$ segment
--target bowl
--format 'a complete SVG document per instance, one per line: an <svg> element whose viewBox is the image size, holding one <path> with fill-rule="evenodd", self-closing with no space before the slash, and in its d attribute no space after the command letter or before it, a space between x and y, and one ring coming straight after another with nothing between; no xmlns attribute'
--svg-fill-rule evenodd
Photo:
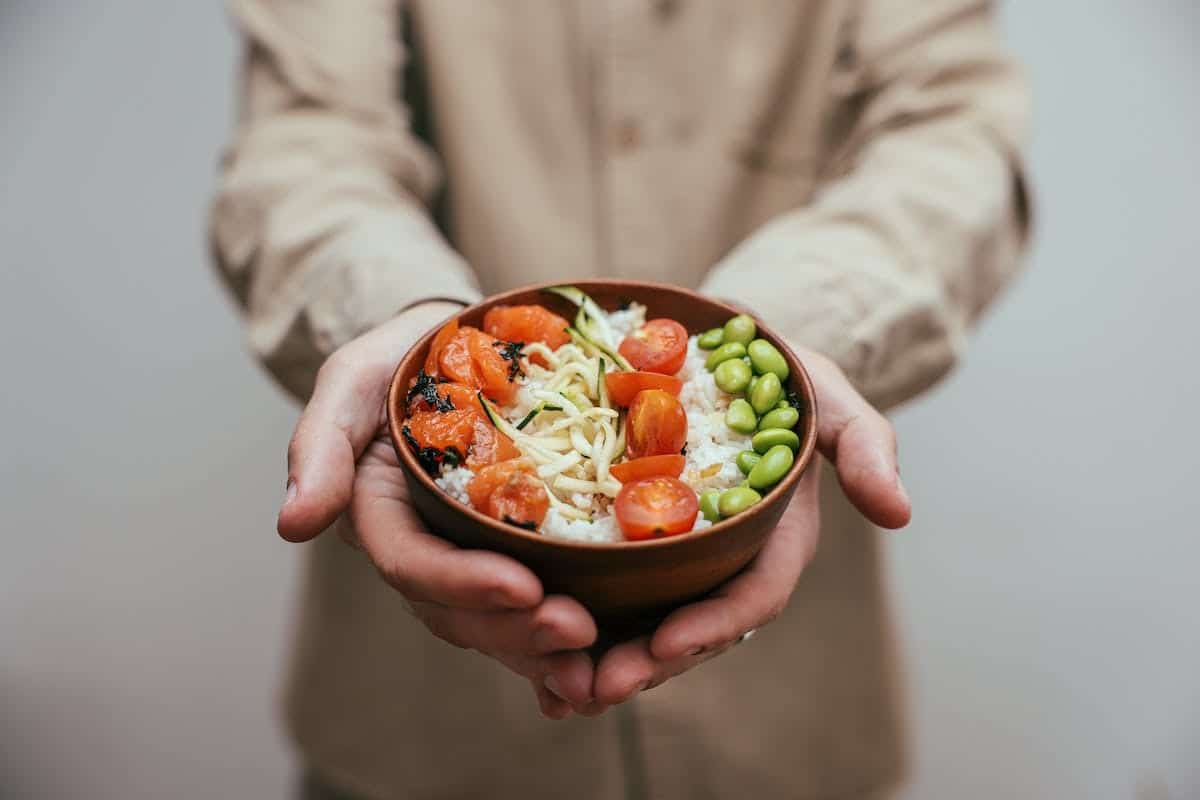
<svg viewBox="0 0 1200 800"><path fill-rule="evenodd" d="M547 593L562 593L578 599L593 615L601 629L631 631L650 629L674 608L701 597L737 573L753 559L779 521L801 477L813 459L816 435L815 400L811 380L800 361L781 338L759 323L759 336L768 340L783 354L790 368L789 388L797 394L805 407L796 428L801 445L789 473L752 508L695 533L637 542L587 543L550 538L487 516L445 494L422 468L400 433L406 413L405 392L424 362L436 329L423 336L399 363L386 399L389 431L410 491L413 506L430 530L460 547L501 552L525 564L540 578ZM679 321L692 334L718 327L741 310L676 286L639 281L596 279L572 282L608 311L629 299L646 305L648 318L667 317ZM539 304L570 319L575 310L568 301L541 290L554 284L539 284L501 293L463 310L456 316L461 324L482 327L483 314L497 305Z"/></svg>

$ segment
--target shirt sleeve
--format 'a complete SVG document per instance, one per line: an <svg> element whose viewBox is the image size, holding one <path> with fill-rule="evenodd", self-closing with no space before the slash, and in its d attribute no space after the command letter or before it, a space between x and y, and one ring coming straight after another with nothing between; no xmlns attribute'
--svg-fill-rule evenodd
<svg viewBox="0 0 1200 800"><path fill-rule="evenodd" d="M1020 71L998 46L989 3L939 2L912 4L902 0L867 0L848 55L857 61L834 88L858 111L810 205L776 216L733 250L709 273L702 290L749 306L790 341L824 353L834 359L869 400L886 409L913 396L943 377L962 355L966 330L1017 271L1030 224L1020 151L1029 115L1028 93Z"/></svg>
<svg viewBox="0 0 1200 800"><path fill-rule="evenodd" d="M219 271L245 311L249 346L284 387L301 398L310 394L319 364L339 345L424 298L440 297L472 302L480 296L474 274L438 232L424 206L440 182L440 169L432 152L411 134L400 84L404 56L398 0L230 0L230 12L245 41L239 122L223 161L210 221L212 251Z"/></svg>

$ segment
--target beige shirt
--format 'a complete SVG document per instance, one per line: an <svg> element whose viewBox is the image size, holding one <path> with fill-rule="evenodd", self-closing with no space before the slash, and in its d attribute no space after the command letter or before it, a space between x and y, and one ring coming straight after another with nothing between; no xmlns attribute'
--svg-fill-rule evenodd
<svg viewBox="0 0 1200 800"><path fill-rule="evenodd" d="M222 273L246 310L250 346L288 390L305 397L320 363L335 347L423 297L473 298L518 284L598 275L648 278L683 284L749 306L786 338L831 355L870 399L885 408L906 400L941 378L963 353L965 331L1014 273L1029 224L1019 157L1028 117L1027 87L996 39L989 3L964 0L413 0L230 0L247 45L240 122L223 167L213 214L213 248ZM827 485L821 549L783 617L748 644L640 698L636 712L555 724L540 720L525 683L478 656L450 649L421 630L361 557L327 536L314 545L288 699L290 728L305 759L331 778L371 797L866 797L896 782L902 770L900 723L875 532Z"/></svg>

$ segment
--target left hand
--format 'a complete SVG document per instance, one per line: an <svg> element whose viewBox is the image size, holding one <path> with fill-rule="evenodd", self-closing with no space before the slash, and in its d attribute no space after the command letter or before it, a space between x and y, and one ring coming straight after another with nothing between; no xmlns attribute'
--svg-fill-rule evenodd
<svg viewBox="0 0 1200 800"><path fill-rule="evenodd" d="M781 614L803 570L815 553L819 530L818 468L815 464L804 475L779 525L747 568L704 599L674 611L652 635L621 643L605 653L596 667L593 688L594 701L583 713L598 714L723 652L747 634L767 624ZM897 473L896 439L891 423L862 398L832 361L814 352L797 349L816 389L818 411L818 449L835 468L842 488L854 505L873 523L892 530L908 524L912 507Z"/></svg>

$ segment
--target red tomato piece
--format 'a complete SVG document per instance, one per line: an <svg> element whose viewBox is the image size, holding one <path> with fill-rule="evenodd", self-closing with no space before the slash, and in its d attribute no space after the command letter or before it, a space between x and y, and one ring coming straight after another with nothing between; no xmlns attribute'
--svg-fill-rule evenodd
<svg viewBox="0 0 1200 800"><path fill-rule="evenodd" d="M446 323L435 335L424 365L424 370L427 374L435 377L439 375L439 356L447 344L458 334L459 326L457 317Z"/></svg>
<svg viewBox="0 0 1200 800"><path fill-rule="evenodd" d="M670 375L676 374L682 367L686 356L688 336L687 330L679 323L670 319L661 318L648 321L642 328L625 337L619 347L619 352L638 370Z"/></svg>
<svg viewBox="0 0 1200 800"><path fill-rule="evenodd" d="M635 541L674 535L687 532L693 528L699 509L697 495L688 485L677 478L666 476L657 476L625 484L618 494L613 507L615 517L626 539Z"/></svg>
<svg viewBox="0 0 1200 800"><path fill-rule="evenodd" d="M472 446L466 460L466 466L474 472L485 466L521 457L521 452L509 438L497 430L492 423L481 414L476 421Z"/></svg>
<svg viewBox="0 0 1200 800"><path fill-rule="evenodd" d="M687 439L687 417L682 405L676 397L661 389L647 389L637 393L628 409L626 441L630 458L680 453Z"/></svg>
<svg viewBox="0 0 1200 800"><path fill-rule="evenodd" d="M607 372L605 377L609 395L617 406L628 407L637 393L645 389L660 389L678 397L683 385L681 380L672 376L650 372L637 371L633 372Z"/></svg>
<svg viewBox="0 0 1200 800"><path fill-rule="evenodd" d="M541 306L533 305L507 306L502 305L494 307L487 312L483 321L483 328L485 332L504 341L528 343L535 342L544 343L553 350L571 341L566 329L569 324L567 320Z"/></svg>
<svg viewBox="0 0 1200 800"><path fill-rule="evenodd" d="M535 465L527 459L519 458L503 461L484 467L478 471L466 488L472 507L494 518L527 527L531 524L535 527L541 524L549 508L549 500L544 485L537 477Z"/></svg>
<svg viewBox="0 0 1200 800"><path fill-rule="evenodd" d="M623 483L629 483L646 478L658 476L665 476L678 478L683 472L686 462L685 456L678 454L666 454L637 458L612 465L610 471L617 480Z"/></svg>

